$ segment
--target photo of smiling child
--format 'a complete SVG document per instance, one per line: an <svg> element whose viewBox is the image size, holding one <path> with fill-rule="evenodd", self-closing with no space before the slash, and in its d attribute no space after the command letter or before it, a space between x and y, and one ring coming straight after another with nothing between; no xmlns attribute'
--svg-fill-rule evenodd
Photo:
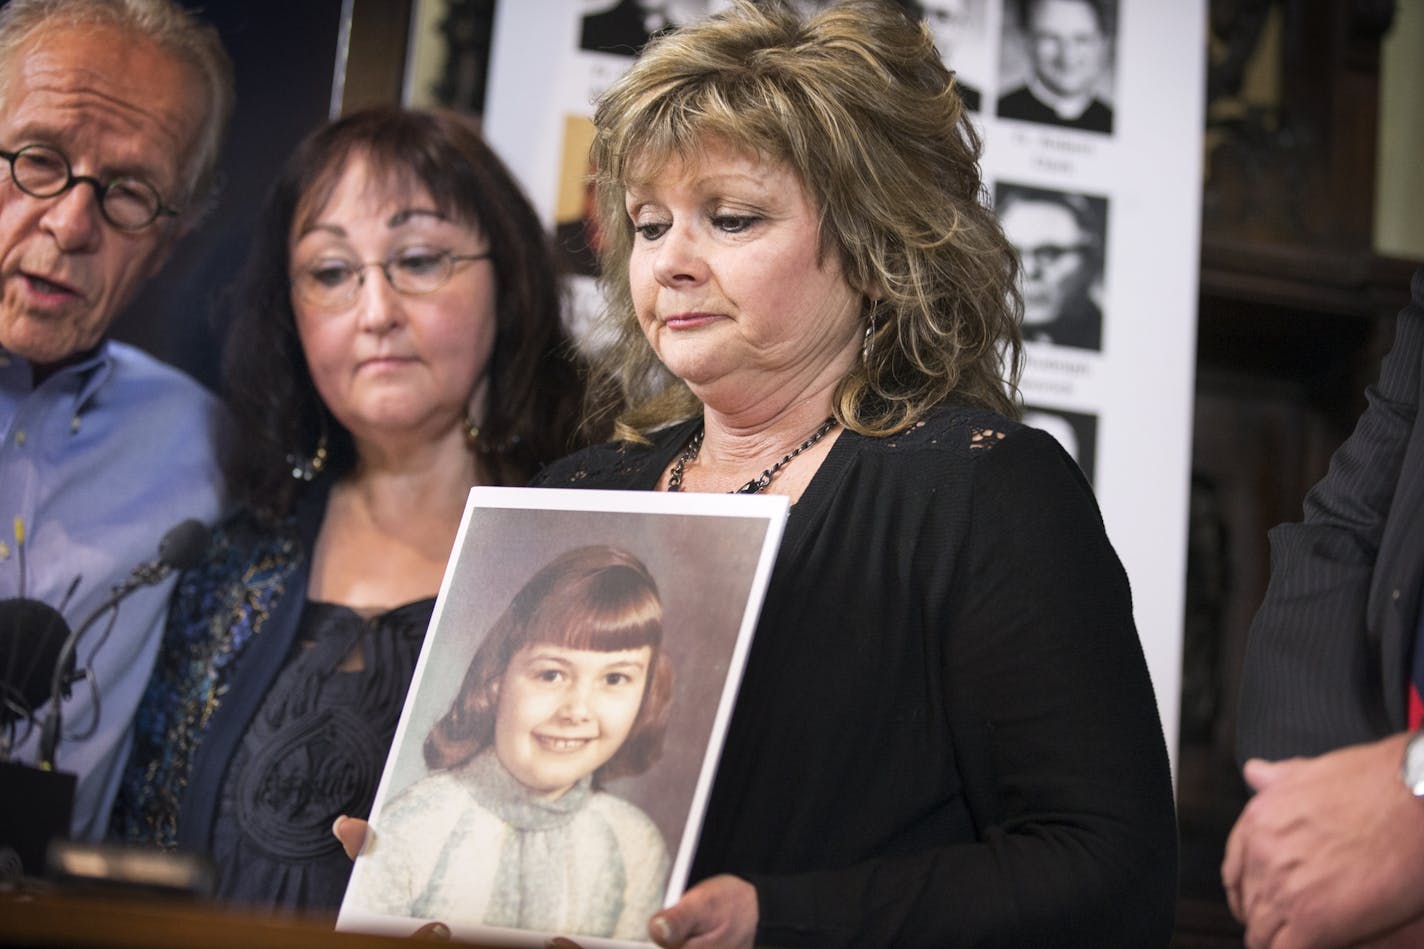
<svg viewBox="0 0 1424 949"><path fill-rule="evenodd" d="M639 807L603 789L609 779L643 773L661 754L674 677L662 645L663 611L656 584L641 560L613 545L589 545L567 551L540 569L521 588L478 647L451 706L429 731L423 749L429 773L395 795L383 808L347 897L371 912L484 926L645 940L647 920L660 908L669 875L668 848L660 830Z"/></svg>

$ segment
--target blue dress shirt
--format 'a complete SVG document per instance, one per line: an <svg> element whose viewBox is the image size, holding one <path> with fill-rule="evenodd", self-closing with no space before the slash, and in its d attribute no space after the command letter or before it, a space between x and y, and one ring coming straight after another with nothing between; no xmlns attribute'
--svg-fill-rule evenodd
<svg viewBox="0 0 1424 949"><path fill-rule="evenodd" d="M220 405L207 391L182 373L125 344L106 340L93 354L35 384L29 362L0 348L0 599L21 596L39 599L60 610L75 630L138 564L156 559L159 541L172 526L190 517L211 525L221 512L221 477L215 456ZM76 669L87 672L62 705L62 732L55 758L56 768L79 775L71 832L77 840L102 837L129 747L132 718L152 668L173 581L171 577L159 585L142 588L123 601L111 629L106 619L87 630L77 645ZM19 762L37 764L44 709L33 727L21 725L8 752Z"/></svg>

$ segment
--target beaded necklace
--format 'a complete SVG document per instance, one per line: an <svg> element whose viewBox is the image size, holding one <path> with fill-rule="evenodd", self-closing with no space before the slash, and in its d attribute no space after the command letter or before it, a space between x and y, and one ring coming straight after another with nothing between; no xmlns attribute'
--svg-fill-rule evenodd
<svg viewBox="0 0 1424 949"><path fill-rule="evenodd" d="M755 494L767 489L776 474L787 464L821 440L836 424L835 417L829 417L803 442L762 473L759 477L752 479L729 493L744 494ZM705 433L705 426L700 428L677 457L670 471L667 490L671 492L681 492L684 472L687 463L698 457Z"/></svg>

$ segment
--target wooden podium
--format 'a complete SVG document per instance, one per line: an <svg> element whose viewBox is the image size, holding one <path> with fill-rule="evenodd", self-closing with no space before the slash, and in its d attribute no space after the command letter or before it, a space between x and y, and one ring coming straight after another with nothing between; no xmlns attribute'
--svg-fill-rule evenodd
<svg viewBox="0 0 1424 949"><path fill-rule="evenodd" d="M249 949L258 946L268 949L389 949L430 941L334 932L332 920L241 912L197 902L182 902L139 897L121 899L54 892L0 892L0 946L33 949Z"/></svg>

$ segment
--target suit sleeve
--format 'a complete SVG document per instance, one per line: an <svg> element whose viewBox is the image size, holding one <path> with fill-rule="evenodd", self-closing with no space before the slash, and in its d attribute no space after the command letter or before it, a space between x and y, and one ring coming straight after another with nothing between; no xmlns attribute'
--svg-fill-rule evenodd
<svg viewBox="0 0 1424 949"><path fill-rule="evenodd" d="M1383 362L1379 381L1367 390L1367 406L1354 431L1332 458L1326 476L1306 496L1303 522L1280 525L1271 531L1271 575L1267 593L1250 629L1243 675L1237 741L1239 759L1319 754L1339 747L1373 739L1395 730L1381 696L1378 645L1369 632L1366 613L1371 581L1418 414L1424 341L1424 272L1414 273L1411 303L1399 315L1394 346Z"/></svg>

